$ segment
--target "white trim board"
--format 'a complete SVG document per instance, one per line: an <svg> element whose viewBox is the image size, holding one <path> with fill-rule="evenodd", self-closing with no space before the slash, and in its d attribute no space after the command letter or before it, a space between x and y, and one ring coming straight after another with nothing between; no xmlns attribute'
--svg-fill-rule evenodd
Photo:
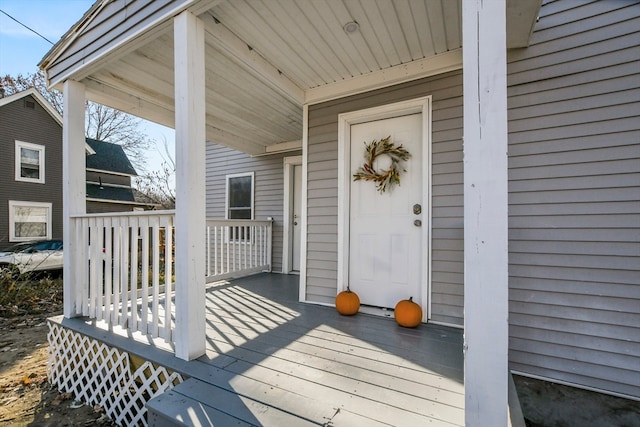
<svg viewBox="0 0 640 427"><path fill-rule="evenodd" d="M306 291L307 257L308 256L307 245L307 215L308 195L307 191L308 185L308 181L307 177L308 171L308 134L309 116L308 105L303 105L303 124L302 147L302 173L301 228L301 259L299 287L299 302L307 302Z"/></svg>
<svg viewBox="0 0 640 427"><path fill-rule="evenodd" d="M414 61L349 79L310 89L305 92L305 102L309 105L315 104L387 87L439 74L462 69L462 48L427 58L418 61Z"/></svg>
<svg viewBox="0 0 640 427"><path fill-rule="evenodd" d="M431 147L432 143L431 130L431 108L432 96L425 96L420 98L342 114L338 115L338 144L339 148L338 157L338 250L337 293L347 288L349 269L349 202L350 198L349 185L351 176L350 165L350 127L355 124L405 115L418 113L422 113L423 156L422 160L423 174L423 192L422 197L425 216L423 218L423 252L425 256L422 263L423 267L422 278L424 289L420 303L424 307L423 322L431 318L431 246L432 212L431 189Z"/></svg>
<svg viewBox="0 0 640 427"><path fill-rule="evenodd" d="M291 226L292 220L291 215L293 207L293 201L291 197L293 190L293 180L294 166L302 165L302 156L293 156L289 157L285 157L283 161L284 165L284 177L283 206L283 243L282 266L282 270L283 274L288 274L292 272L290 262L290 243L292 230Z"/></svg>

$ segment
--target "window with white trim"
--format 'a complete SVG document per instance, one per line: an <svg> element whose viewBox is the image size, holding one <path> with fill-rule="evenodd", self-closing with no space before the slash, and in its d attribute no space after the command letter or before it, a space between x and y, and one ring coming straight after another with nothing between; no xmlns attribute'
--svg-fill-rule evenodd
<svg viewBox="0 0 640 427"><path fill-rule="evenodd" d="M17 201L9 200L9 240L18 242L39 239L51 239L51 229L52 203Z"/></svg>
<svg viewBox="0 0 640 427"><path fill-rule="evenodd" d="M15 180L36 183L45 183L45 148L44 146L16 140L15 143Z"/></svg>
<svg viewBox="0 0 640 427"><path fill-rule="evenodd" d="M253 219L254 181L254 172L249 173L229 175L226 176L226 219Z"/></svg>
<svg viewBox="0 0 640 427"><path fill-rule="evenodd" d="M252 220L254 216L254 172L249 173L226 175L226 219ZM248 242L251 237L247 227L229 227L227 239L231 241Z"/></svg>

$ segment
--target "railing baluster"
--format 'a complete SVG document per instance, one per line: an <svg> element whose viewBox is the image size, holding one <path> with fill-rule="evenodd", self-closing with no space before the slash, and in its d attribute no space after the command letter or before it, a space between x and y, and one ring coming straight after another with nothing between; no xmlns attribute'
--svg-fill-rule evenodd
<svg viewBox="0 0 640 427"><path fill-rule="evenodd" d="M225 231L227 235L226 237L227 259L227 267L225 271L223 272L227 273L231 271L230 265L229 262L229 257L231 250L230 245L231 247L231 239L233 239L233 236L231 231L231 227L227 227ZM221 247L223 251L225 247L225 242L221 241L220 243L220 247Z"/></svg>
<svg viewBox="0 0 640 427"><path fill-rule="evenodd" d="M105 237L104 232L105 234L104 218L102 217L96 219L96 227L98 248L97 246L98 254L98 261L95 266L97 281L96 279L95 312L95 317L100 320L103 320L102 314L102 310L104 302L104 259Z"/></svg>
<svg viewBox="0 0 640 427"><path fill-rule="evenodd" d="M98 270L97 266L98 260L98 254L97 249L99 245L98 238L98 234L96 222L96 218L91 218L89 224L90 253L89 268L89 315L94 318L97 317L97 283L98 279L97 274Z"/></svg>
<svg viewBox="0 0 640 427"><path fill-rule="evenodd" d="M173 252L173 216L167 219L165 231L165 308L164 331L164 338L166 342L171 342L173 337L172 312L172 297L171 297L173 290L172 274Z"/></svg>
<svg viewBox="0 0 640 427"><path fill-rule="evenodd" d="M114 292L113 299L113 309L111 322L114 324L118 324L120 320L120 292L122 284L121 273L121 268L122 248L121 244L122 232L121 218L117 217L113 219L113 282L114 280L113 287Z"/></svg>
<svg viewBox="0 0 640 427"><path fill-rule="evenodd" d="M263 238L262 238L264 230L264 226L260 226L257 232L256 252L257 250L257 260L256 264L261 267L264 263L263 256Z"/></svg>
<svg viewBox="0 0 640 427"><path fill-rule="evenodd" d="M159 227L160 226L158 217L153 217L152 224L151 242L152 252L152 295L151 318L152 323L150 333L153 336L158 336L158 315L159 307L158 309L159 301L159 280L160 276L159 272L160 250L160 242L159 238L160 234Z"/></svg>
<svg viewBox="0 0 640 427"><path fill-rule="evenodd" d="M213 228L214 238L214 242L212 246L213 247L214 267L214 275L218 274L218 260L217 251L214 249L217 248L218 231L218 227L214 225L212 228Z"/></svg>
<svg viewBox="0 0 640 427"><path fill-rule="evenodd" d="M211 265L211 261L210 257L211 253L210 246L211 248L210 239L211 239L210 235L211 231L209 226L205 226L206 231L205 256L205 264L206 276L210 276L211 275L211 271L210 269Z"/></svg>
<svg viewBox="0 0 640 427"><path fill-rule="evenodd" d="M130 295L129 297L131 306L129 314L130 320L129 328L133 330L137 330L138 324L137 299L138 287L138 248L139 226L137 217L133 217L130 219L131 239L131 252L130 275Z"/></svg>
<svg viewBox="0 0 640 427"><path fill-rule="evenodd" d="M140 265L141 269L141 281L140 292L141 308L140 325L138 329L140 331L144 334L147 334L148 326L148 314L149 306L148 302L149 292L149 226L148 217L142 217L140 220L140 232L142 249Z"/></svg>
<svg viewBox="0 0 640 427"><path fill-rule="evenodd" d="M112 218L106 217L108 218L104 218L105 237L104 246L105 250L104 281L104 289L103 293L104 297L103 307L103 319L107 321L111 321L111 310L113 289L112 288Z"/></svg>
<svg viewBox="0 0 640 427"><path fill-rule="evenodd" d="M80 227L75 234L80 238L75 242L79 246L78 251L81 257L79 269L80 271L79 276L82 281L88 280L88 254L89 256L88 247L88 228L89 222L88 218L81 218L78 223ZM81 307L81 311L84 316L89 316L88 299L88 288L85 286L81 286L81 291L80 295L81 301L77 301L79 307ZM77 279L78 275L75 276Z"/></svg>
<svg viewBox="0 0 640 427"><path fill-rule="evenodd" d="M255 226L252 241L253 262L256 267L260 264L258 256L258 243L257 236L261 227L257 226Z"/></svg>
<svg viewBox="0 0 640 427"><path fill-rule="evenodd" d="M129 282L128 284L130 253L129 247L130 239L130 229L129 218L123 218L123 223L121 228L122 236L122 258L121 281L122 286L121 289L120 322L120 326L126 328L127 326L129 306L128 301L128 296Z"/></svg>
<svg viewBox="0 0 640 427"><path fill-rule="evenodd" d="M240 269L244 269L248 268L246 263L247 259L246 255L247 247L248 234L249 228L245 226L241 226L242 232L242 239L240 245L240 249L242 252L242 259L240 263Z"/></svg>

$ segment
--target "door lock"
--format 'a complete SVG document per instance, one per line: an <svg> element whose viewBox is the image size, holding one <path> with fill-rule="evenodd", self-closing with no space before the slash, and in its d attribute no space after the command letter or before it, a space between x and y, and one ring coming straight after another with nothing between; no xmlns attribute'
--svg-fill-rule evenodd
<svg viewBox="0 0 640 427"><path fill-rule="evenodd" d="M422 210L421 205L419 204L414 204L413 207L413 212L416 216L417 215L421 214Z"/></svg>

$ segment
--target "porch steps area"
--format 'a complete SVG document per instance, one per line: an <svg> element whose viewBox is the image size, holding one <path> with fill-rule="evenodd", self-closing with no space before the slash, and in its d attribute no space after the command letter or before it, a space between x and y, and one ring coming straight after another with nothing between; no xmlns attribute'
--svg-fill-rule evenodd
<svg viewBox="0 0 640 427"><path fill-rule="evenodd" d="M215 385L196 379L190 379L147 403L147 415L148 425L153 427L176 426L198 427L207 426L285 426L289 427L302 426L348 425L353 426L368 425L381 425L370 419L323 405L312 399L259 382L248 381L238 389L231 391L221 384ZM288 408L296 413L287 412Z"/></svg>
<svg viewBox="0 0 640 427"><path fill-rule="evenodd" d="M232 391L192 378L147 403L147 420L150 427L180 426L191 427L218 426L326 426L333 425L368 426L378 424L369 418L365 418L346 412L320 405L314 400L260 383L246 384L248 394L281 406L283 401L305 413L295 415L247 396L239 394L238 390ZM509 374L509 427L526 427L513 380ZM299 399L303 405L293 403ZM258 420L254 414L259 414Z"/></svg>

